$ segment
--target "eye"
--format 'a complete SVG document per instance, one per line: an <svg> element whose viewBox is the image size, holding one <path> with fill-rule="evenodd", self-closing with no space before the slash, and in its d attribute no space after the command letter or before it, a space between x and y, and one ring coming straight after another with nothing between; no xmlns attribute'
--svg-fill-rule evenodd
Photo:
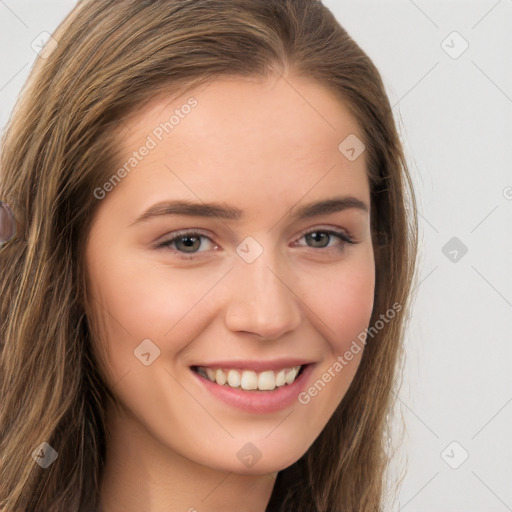
<svg viewBox="0 0 512 512"><path fill-rule="evenodd" d="M195 231L183 231L177 233L171 238L159 244L156 248L169 248L183 257L189 255L190 259L195 254L208 251L208 247L204 248L204 243L205 239L211 246L210 248L214 250L218 249L218 245L213 242L210 238L202 233ZM333 230L316 228L303 233L300 239L305 239L308 247L315 249L333 249L337 247L341 249L347 244L355 245L357 243L344 233ZM339 242L336 244L330 243L335 240ZM305 244L297 244L302 246Z"/></svg>
<svg viewBox="0 0 512 512"><path fill-rule="evenodd" d="M303 233L301 238L305 238L307 242L312 242L313 245L308 246L312 248L324 249L332 247L331 243L335 238L340 242L334 245L343 248L347 244L355 245L357 243L344 233L332 230L315 228Z"/></svg>
<svg viewBox="0 0 512 512"><path fill-rule="evenodd" d="M158 245L158 248L169 248L184 254L195 254L199 252L205 252L203 251L199 251L203 244L203 240L207 240L214 245L214 249L218 247L218 246L214 244L212 240L204 234L196 232L180 232L171 238Z"/></svg>

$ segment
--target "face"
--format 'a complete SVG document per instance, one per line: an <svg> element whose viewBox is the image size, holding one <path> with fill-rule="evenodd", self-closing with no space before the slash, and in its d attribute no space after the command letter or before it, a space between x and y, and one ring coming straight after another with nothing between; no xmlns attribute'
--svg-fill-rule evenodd
<svg viewBox="0 0 512 512"><path fill-rule="evenodd" d="M112 413L120 430L136 424L140 441L204 466L242 474L264 474L284 469L302 456L321 432L345 394L358 368L362 349L338 371L334 366L368 325L373 307L375 277L370 225L370 195L364 151L357 159L347 157L338 147L348 136L362 138L362 132L344 104L325 88L315 82L293 76L263 79L224 78L174 99L159 97L124 121L125 130L120 136L121 156L117 178L94 192L101 200L86 246L86 268L91 309L87 312L93 336L95 356L120 406ZM303 366L295 380L292 367ZM206 377L195 370L204 367Z"/></svg>

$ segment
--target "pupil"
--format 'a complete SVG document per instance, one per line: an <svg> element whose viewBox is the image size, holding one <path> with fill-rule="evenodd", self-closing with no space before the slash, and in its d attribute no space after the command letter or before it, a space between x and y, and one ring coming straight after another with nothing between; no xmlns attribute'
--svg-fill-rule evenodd
<svg viewBox="0 0 512 512"><path fill-rule="evenodd" d="M198 237L188 236L184 236L186 237L182 237L178 243L178 244L184 242L183 246L187 249L198 249L198 247L194 247L194 243L195 244L197 245L197 241L200 239ZM193 251L185 251L188 252L195 252Z"/></svg>
<svg viewBox="0 0 512 512"><path fill-rule="evenodd" d="M318 246L324 247L327 245L321 243L322 241L321 242L322 237L328 244L328 240L329 236L327 233L319 232L315 232L307 235L311 238L318 248ZM317 244L317 242L320 242L320 245Z"/></svg>

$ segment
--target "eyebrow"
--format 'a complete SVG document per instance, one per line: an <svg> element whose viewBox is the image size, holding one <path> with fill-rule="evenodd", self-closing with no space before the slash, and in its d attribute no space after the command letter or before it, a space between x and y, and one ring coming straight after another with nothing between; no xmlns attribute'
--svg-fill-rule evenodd
<svg viewBox="0 0 512 512"><path fill-rule="evenodd" d="M228 220L240 220L243 216L243 210L220 203L197 203L179 200L180 201L165 201L154 205L137 218L130 226L137 224L152 218L173 215L195 216L208 218L215 217ZM356 209L368 213L369 209L366 203L352 196L333 198L310 203L299 207L291 208L296 212L290 216L297 220L301 220L332 213L343 211L349 209Z"/></svg>

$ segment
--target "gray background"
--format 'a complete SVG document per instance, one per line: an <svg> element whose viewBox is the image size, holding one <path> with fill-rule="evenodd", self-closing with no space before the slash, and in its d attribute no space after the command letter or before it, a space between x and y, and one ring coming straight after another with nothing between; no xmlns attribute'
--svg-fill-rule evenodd
<svg viewBox="0 0 512 512"><path fill-rule="evenodd" d="M400 460L407 461L407 471L395 509L410 512L512 512L512 371L512 344L508 326L512 316L512 274L509 268L512 257L512 67L512 0L450 1L412 0L382 1L355 1L325 0L326 4L375 63L383 76L399 127L419 199L421 252L416 301L406 339L407 354L404 381L396 402L406 418L407 432ZM37 55L31 46L43 31L51 33L76 1L0 0L0 124L3 128Z"/></svg>

